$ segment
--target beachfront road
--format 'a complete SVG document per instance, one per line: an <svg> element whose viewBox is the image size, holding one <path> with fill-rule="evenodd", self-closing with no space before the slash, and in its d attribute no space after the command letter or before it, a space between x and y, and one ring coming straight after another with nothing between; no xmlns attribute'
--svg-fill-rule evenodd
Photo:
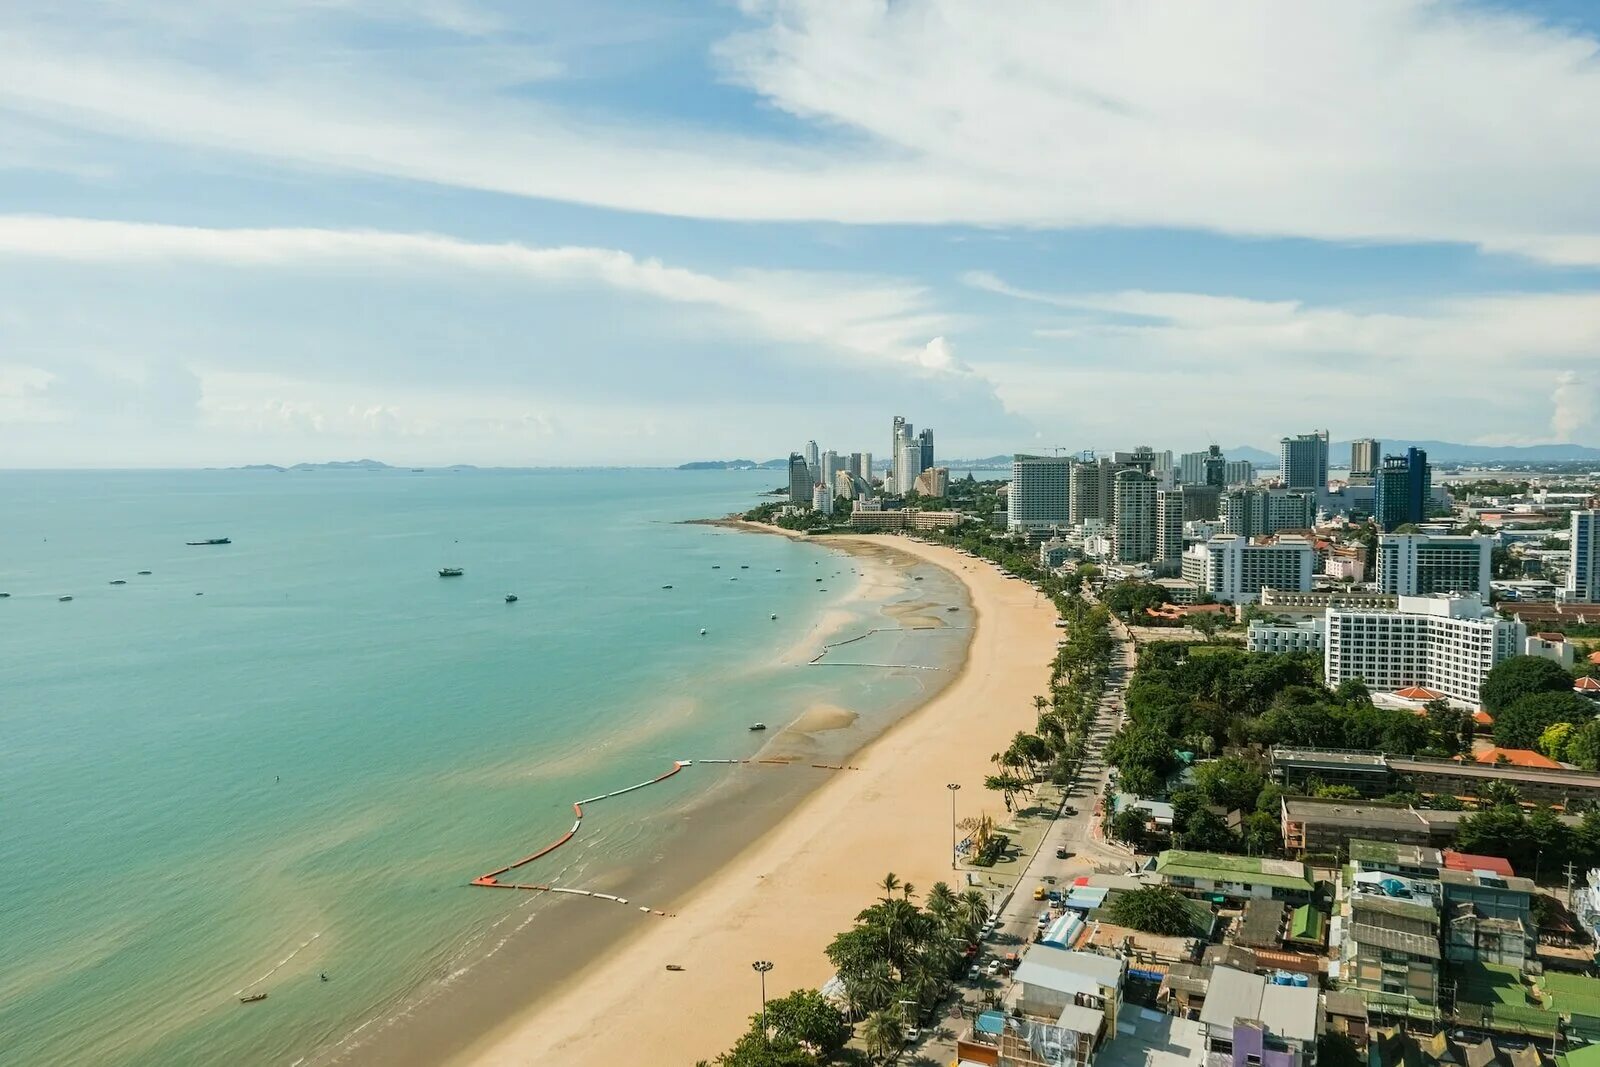
<svg viewBox="0 0 1600 1067"><path fill-rule="evenodd" d="M1122 723L1125 712L1124 697L1136 660L1135 642L1122 623L1112 618L1111 631L1115 643L1105 691L1101 696L1084 763L1065 803L1076 812L1058 816L1016 881L1014 893L1001 912L1001 923L985 945L979 960L985 968L988 960L1026 951L1038 926L1037 917L1048 905L1033 898L1035 886L1064 889L1078 876L1098 872L1124 872L1139 861L1132 852L1099 836L1096 806L1104 794L1111 769L1104 761L1104 748ZM955 1061L955 1039L982 1000L985 991L993 991L1003 999L1011 980L1005 976L991 978L987 975L958 985L966 1020L947 1015L915 1049L909 1049L902 1062L945 1065ZM1067 859L1056 858L1057 848L1066 849Z"/></svg>

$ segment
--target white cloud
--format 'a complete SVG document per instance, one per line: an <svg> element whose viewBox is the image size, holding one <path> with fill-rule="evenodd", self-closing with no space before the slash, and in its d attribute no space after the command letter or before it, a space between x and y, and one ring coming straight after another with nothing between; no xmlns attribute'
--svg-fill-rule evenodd
<svg viewBox="0 0 1600 1067"><path fill-rule="evenodd" d="M223 264L242 268L361 268L365 270L471 270L511 276L546 285L600 286L669 302L720 309L774 341L825 346L844 356L900 365L927 374L970 374L949 356L942 337L929 344L927 339L957 321L932 309L926 291L907 283L849 276L751 271L720 277L613 250L589 247L532 247L516 243L484 244L439 235L320 229L223 229L52 217L0 216L0 259L19 257L98 263L178 262ZM929 351L944 353L943 358L929 359Z"/></svg>
<svg viewBox="0 0 1600 1067"><path fill-rule="evenodd" d="M1555 440L1561 442L1577 441L1583 432L1593 426L1594 396L1592 387L1576 372L1564 371L1557 376L1557 385L1551 396L1553 407L1550 426Z"/></svg>
<svg viewBox="0 0 1600 1067"><path fill-rule="evenodd" d="M274 3L241 35L223 19L198 19L171 34L171 4L143 22L125 5L102 31L103 4L80 0L0 14L0 107L108 133L237 152L303 166L364 172L633 210L699 217L1046 226L1157 226L1341 240L1453 240L1564 263L1600 262L1600 139L1583 135L1600 109L1596 42L1569 29L1467 0L1245 0L1203 5L936 0L873 3L797 0L746 3L751 28L719 44L714 59L728 78L817 132L800 141L550 105L527 82L560 74L563 65L528 47L525 27L465 4L421 2L395 12L367 4L332 4L345 20L411 20L454 33L450 64L354 47L348 25L334 34L320 4Z"/></svg>

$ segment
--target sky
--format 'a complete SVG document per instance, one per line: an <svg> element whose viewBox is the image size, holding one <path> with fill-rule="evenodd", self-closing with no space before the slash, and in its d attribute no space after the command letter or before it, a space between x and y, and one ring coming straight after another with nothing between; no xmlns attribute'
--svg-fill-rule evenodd
<svg viewBox="0 0 1600 1067"><path fill-rule="evenodd" d="M887 455L893 415L933 428L944 457L1059 448L1266 446L1292 432L1506 444L1600 441L1600 6L1575 0L1223 0L1216 3L845 0L6 0L0 27L0 467L190 466L374 457L401 464L673 464L694 459L779 457L804 444Z"/></svg>

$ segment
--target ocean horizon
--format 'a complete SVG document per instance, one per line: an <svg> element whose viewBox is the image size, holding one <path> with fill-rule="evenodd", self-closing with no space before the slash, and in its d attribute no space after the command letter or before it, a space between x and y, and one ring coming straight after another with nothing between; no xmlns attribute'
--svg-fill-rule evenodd
<svg viewBox="0 0 1600 1067"><path fill-rule="evenodd" d="M683 522L746 508L774 486L771 472L637 469L388 470L283 477L264 470L0 472L9 515L0 560L0 613L8 654L0 663L0 779L7 783L0 854L0 1030L16 1063L313 1063L360 1055L361 1035L419 1015L487 960L526 953L545 909L566 905L559 922L618 925L652 920L610 903L468 888L468 881L559 837L572 824L571 802L653 778L679 759L750 758L808 709L834 706L860 717L816 739L820 751L850 751L941 685L939 669L960 662L962 630L899 632L893 619L916 604L961 602L959 583L930 566L897 589L865 588L857 560L825 545ZM660 843L682 832L683 812L727 790L737 770L697 766L668 782L594 806L572 843L525 869L530 881L581 888L620 885L673 862ZM825 670L806 666L825 633L854 642L829 662L904 665ZM798 768L775 790L789 803L807 786Z"/></svg>

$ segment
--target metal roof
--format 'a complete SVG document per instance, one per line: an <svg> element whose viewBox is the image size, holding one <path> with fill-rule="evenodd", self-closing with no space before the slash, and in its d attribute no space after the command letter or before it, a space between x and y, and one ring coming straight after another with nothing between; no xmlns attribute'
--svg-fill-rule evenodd
<svg viewBox="0 0 1600 1067"><path fill-rule="evenodd" d="M1309 892L1314 888L1303 862L1174 850L1168 850L1158 854L1155 871L1164 877L1178 876L1222 882L1246 883Z"/></svg>
<svg viewBox="0 0 1600 1067"><path fill-rule="evenodd" d="M1263 976L1226 967L1216 967L1213 972L1201 1016L1202 1023L1232 1029L1239 1020L1258 1020L1272 1033L1282 1037L1305 1041L1316 1040L1320 993L1316 988L1269 985Z"/></svg>

